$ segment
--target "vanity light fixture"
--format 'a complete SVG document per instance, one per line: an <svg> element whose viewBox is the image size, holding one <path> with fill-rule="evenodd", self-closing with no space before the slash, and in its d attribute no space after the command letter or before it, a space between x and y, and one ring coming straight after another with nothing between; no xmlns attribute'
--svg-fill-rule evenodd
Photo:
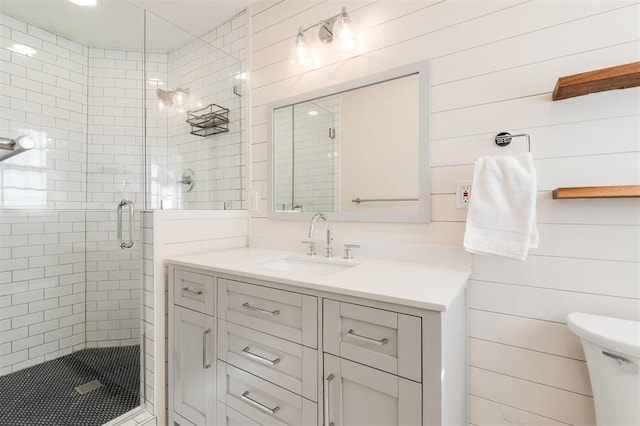
<svg viewBox="0 0 640 426"><path fill-rule="evenodd" d="M330 44L336 37L340 43L340 49L343 51L350 51L356 49L358 45L357 39L352 24L351 19L343 5L341 12L323 20L306 28L300 27L295 38L294 50L297 63L302 66L312 66L313 62L308 40L304 34L309 30L319 26L318 37L323 44Z"/></svg>

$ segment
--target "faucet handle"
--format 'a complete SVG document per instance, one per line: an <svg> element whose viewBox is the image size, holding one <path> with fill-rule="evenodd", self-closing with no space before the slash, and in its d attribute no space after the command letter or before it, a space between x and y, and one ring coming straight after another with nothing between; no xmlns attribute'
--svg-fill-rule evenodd
<svg viewBox="0 0 640 426"><path fill-rule="evenodd" d="M352 250L352 249L356 248L360 248L360 245L358 244L344 244L344 254L343 258L349 260L353 259Z"/></svg>
<svg viewBox="0 0 640 426"><path fill-rule="evenodd" d="M316 251L316 241L310 240L304 240L300 242L308 245L307 253L306 254L310 256L314 256L317 254Z"/></svg>

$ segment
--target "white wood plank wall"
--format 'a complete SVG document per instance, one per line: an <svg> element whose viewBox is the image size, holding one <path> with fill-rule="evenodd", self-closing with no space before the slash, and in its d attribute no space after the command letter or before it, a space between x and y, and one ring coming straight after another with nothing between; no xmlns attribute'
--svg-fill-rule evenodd
<svg viewBox="0 0 640 426"><path fill-rule="evenodd" d="M432 59L432 223L424 225L351 223L332 224L338 239L389 241L461 246L467 211L454 208L455 180L470 179L477 156L516 153L526 148L523 140L516 140L507 148L496 147L492 139L498 131L529 132L539 181L538 216L541 244L524 263L474 255L470 297L470 423L476 425L594 425L594 413L587 371L579 341L566 329L565 318L570 311L582 311L640 320L640 200L551 200L551 192L555 187L640 183L640 88L606 92L554 102L550 95L559 76L640 60L640 2L609 0L390 1L307 1L283 0L258 2L250 9L251 131L251 187L262 195L260 212L252 216L252 234L304 236L306 223L267 220L266 111L269 102L428 58ZM299 26L306 26L338 12L345 4L362 37L361 52L348 59L326 48L322 52L323 64L316 70L302 70L290 61L293 39Z"/></svg>

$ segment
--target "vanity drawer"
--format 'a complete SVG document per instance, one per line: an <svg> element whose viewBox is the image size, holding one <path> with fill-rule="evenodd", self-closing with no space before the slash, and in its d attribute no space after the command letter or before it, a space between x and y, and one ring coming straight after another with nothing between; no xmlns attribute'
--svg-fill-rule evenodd
<svg viewBox="0 0 640 426"><path fill-rule="evenodd" d="M182 306L211 316L215 316L215 277L211 276L179 269L174 269L173 292L174 304Z"/></svg>
<svg viewBox="0 0 640 426"><path fill-rule="evenodd" d="M418 382L422 381L421 366L421 334L421 319L417 317L379 309L326 299L323 303L323 351L386 371Z"/></svg>
<svg viewBox="0 0 640 426"><path fill-rule="evenodd" d="M217 401L217 417L216 426L260 426L260 424L252 420L240 413L225 405L219 401Z"/></svg>
<svg viewBox="0 0 640 426"><path fill-rule="evenodd" d="M317 328L317 297L236 281L224 279L218 279L218 309L219 317L233 323L240 325L314 348L318 347Z"/></svg>
<svg viewBox="0 0 640 426"><path fill-rule="evenodd" d="M224 362L218 360L217 371L217 397L220 402L253 420L260 424L280 424L296 426L301 425L312 425L317 426L318 422L317 404L309 400L264 380Z"/></svg>
<svg viewBox="0 0 640 426"><path fill-rule="evenodd" d="M249 372L275 384L317 402L318 368L318 351L286 340L222 320L218 320L218 358L236 367Z"/></svg>

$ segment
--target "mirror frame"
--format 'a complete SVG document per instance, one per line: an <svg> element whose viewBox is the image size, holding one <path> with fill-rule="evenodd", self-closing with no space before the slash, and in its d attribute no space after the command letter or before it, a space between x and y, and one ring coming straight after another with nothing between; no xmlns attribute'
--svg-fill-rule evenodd
<svg viewBox="0 0 640 426"><path fill-rule="evenodd" d="M431 176L430 153L430 108L431 100L429 71L431 66L428 60L418 62L379 73L302 94L268 104L267 109L267 123L268 133L267 137L268 159L267 165L268 181L268 218L278 220L309 220L317 212L279 211L274 211L274 138L273 113L275 109L367 86L410 75L418 74L418 89L420 93L418 105L418 180L418 203L416 211L395 213L374 212L370 213L358 212L323 212L333 221L380 222L411 223L429 223L431 219Z"/></svg>

